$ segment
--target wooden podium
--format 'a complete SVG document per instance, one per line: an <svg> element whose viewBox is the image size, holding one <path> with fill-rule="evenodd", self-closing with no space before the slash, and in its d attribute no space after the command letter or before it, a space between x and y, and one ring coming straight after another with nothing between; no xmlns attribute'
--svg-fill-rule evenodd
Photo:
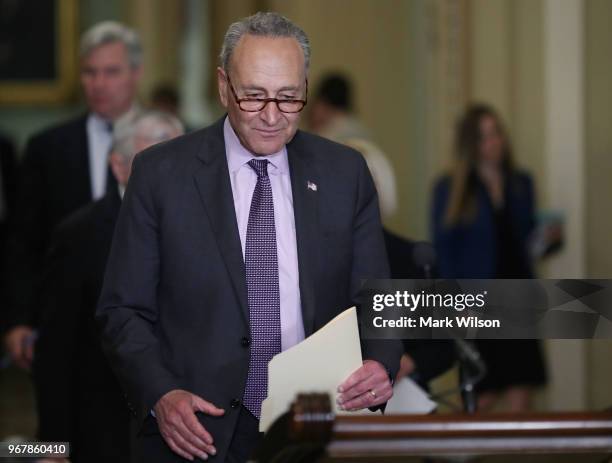
<svg viewBox="0 0 612 463"><path fill-rule="evenodd" d="M521 462L538 461L537 457L550 456L546 461L565 462L612 462L612 411L589 413L554 413L475 415L440 415L336 416L331 412L330 397L324 394L305 394L297 397L290 410L275 422L266 435L262 444L252 459L258 462L293 463L345 461L377 462L388 461L420 461L419 457L431 457L438 461L470 461L476 457L510 455L515 457L504 461L516 461L520 453Z"/></svg>

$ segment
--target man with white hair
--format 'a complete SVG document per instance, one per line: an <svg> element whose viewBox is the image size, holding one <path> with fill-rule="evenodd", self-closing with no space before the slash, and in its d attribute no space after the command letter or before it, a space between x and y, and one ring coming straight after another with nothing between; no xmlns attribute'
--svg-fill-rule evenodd
<svg viewBox="0 0 612 463"><path fill-rule="evenodd" d="M142 50L139 38L136 32L116 22L107 21L97 24L83 34L80 52L81 65L80 78L88 109L87 113L37 134L29 140L20 170L17 200L13 225L8 241L6 261L8 279L5 283L8 300L3 301L4 311L0 318L4 323L4 343L15 364L23 368L29 368L32 359L34 333L40 301L37 297L43 259L52 229L67 215L88 203L105 195L108 185L116 185L114 177L110 175L107 161L112 138L113 127L134 116L137 111L135 101L138 83L141 77Z"/></svg>
<svg viewBox="0 0 612 463"><path fill-rule="evenodd" d="M33 367L39 419L39 439L46 441L67 441L71 443L71 463L129 462L130 414L121 389L101 349L93 317L102 282L115 224L135 154L154 144L177 137L183 133L181 123L173 116L160 112L146 112L133 122L119 124L114 132L112 152L109 161L118 185L108 191L104 197L78 210L60 224L53 235L45 268L41 294L41 320Z"/></svg>

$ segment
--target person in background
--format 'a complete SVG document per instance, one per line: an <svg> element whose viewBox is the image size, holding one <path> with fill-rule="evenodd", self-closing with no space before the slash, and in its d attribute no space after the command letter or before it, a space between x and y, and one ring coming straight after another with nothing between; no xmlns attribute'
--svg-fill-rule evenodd
<svg viewBox="0 0 612 463"><path fill-rule="evenodd" d="M308 113L308 125L310 130L326 138L336 140L353 138L371 140L370 131L361 123L356 115L353 86L350 78L341 72L329 72L322 77L314 93Z"/></svg>
<svg viewBox="0 0 612 463"><path fill-rule="evenodd" d="M7 288L5 282L10 270L1 264L7 251L7 236L11 219L14 212L16 195L16 176L17 162L14 144L11 139L0 133L0 307L5 307L7 302ZM8 357L4 353L0 344L0 372L9 362ZM3 331L2 320L0 315L0 334Z"/></svg>
<svg viewBox="0 0 612 463"><path fill-rule="evenodd" d="M393 167L382 149L375 144L369 132L359 121L355 114L352 83L349 78L341 73L334 72L325 75L317 87L308 115L309 128L320 135L346 145L360 152L364 156L378 192L382 221L388 220L397 210L398 205L396 183ZM405 352L402 357L397 379L408 376L417 381L422 387L427 388L430 381L452 367L456 359L452 342L444 340L403 340ZM383 228L383 233L390 267L391 277L397 279L416 279L430 277L414 261L414 242Z"/></svg>
<svg viewBox="0 0 612 463"><path fill-rule="evenodd" d="M532 278L534 274L528 251L530 235L534 227L535 197L533 183L529 175L515 166L510 143L501 121L495 111L487 105L478 104L469 107L458 123L455 141L455 163L452 171L438 180L434 188L431 220L434 243L438 257L438 271L442 278L476 278L489 279ZM517 412L529 409L533 389L546 383L546 372L540 345L537 340L481 340L475 342L488 368L488 374L478 386L480 410L487 411L504 398L508 410Z"/></svg>
<svg viewBox="0 0 612 463"><path fill-rule="evenodd" d="M396 183L393 168L387 156L373 140L369 130L360 122L356 115L353 92L353 87L350 79L342 73L333 72L325 75L319 84L312 99L308 113L308 128L315 133L323 137L355 148L363 154L367 153L368 166L373 176L381 180L377 185L381 212L383 219L392 216L397 210L397 198Z"/></svg>
<svg viewBox="0 0 612 463"><path fill-rule="evenodd" d="M104 197L74 212L59 225L53 235L45 267L41 295L41 320L33 368L39 424L38 438L43 441L68 441L71 445L71 463L107 463L129 462L130 415L121 389L102 351L94 320L95 307L100 293L105 267L122 198L130 176L132 160L136 154L154 144L177 137L183 133L182 125L175 117L163 112L145 112L132 121L124 121L115 128L109 162L118 186L107 191Z"/></svg>
<svg viewBox="0 0 612 463"><path fill-rule="evenodd" d="M16 193L16 174L17 162L14 144L11 140L2 134L0 134L0 256L3 256L6 251L5 244L9 224L11 217L14 212ZM4 281L5 277L5 269L0 267L0 282ZM4 305L5 301L4 294L0 293L0 305Z"/></svg>
<svg viewBox="0 0 612 463"><path fill-rule="evenodd" d="M151 92L149 108L155 110L166 112L174 116L182 122L186 132L190 132L194 130L194 128L187 125L184 119L182 119L180 114L181 108L181 98L176 86L169 83L162 83L155 86Z"/></svg>
<svg viewBox="0 0 612 463"><path fill-rule="evenodd" d="M108 190L116 187L116 180L109 174L108 157L114 126L137 115L136 93L142 72L142 48L136 32L116 22L101 22L85 32L80 43L80 78L88 109L87 113L37 134L29 140L19 173L17 200L4 265L9 271L5 285L7 296L4 311L1 315L4 327L3 342L15 365L28 369L32 360L34 339L40 305L39 288L44 257L53 228L70 213L92 201L103 197Z"/></svg>

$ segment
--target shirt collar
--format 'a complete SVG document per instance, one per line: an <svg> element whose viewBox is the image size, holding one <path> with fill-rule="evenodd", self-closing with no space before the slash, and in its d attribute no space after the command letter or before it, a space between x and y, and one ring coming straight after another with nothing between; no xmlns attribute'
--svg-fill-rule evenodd
<svg viewBox="0 0 612 463"><path fill-rule="evenodd" d="M140 111L138 104L133 104L130 109L114 120L109 120L102 117L98 114L94 112L90 112L88 118L95 126L97 128L108 130L109 122L114 127L119 124L123 124L133 120L136 118Z"/></svg>
<svg viewBox="0 0 612 463"><path fill-rule="evenodd" d="M227 116L224 122L224 136L228 165L230 173L234 173L247 163L252 159L265 159L269 161L271 169L270 168L269 173L274 175L279 174L285 174L289 172L289 168L286 147L284 146L279 152L264 156L256 156L244 147L237 136Z"/></svg>
<svg viewBox="0 0 612 463"><path fill-rule="evenodd" d="M112 122L103 118L97 114L92 112L88 117L88 122L92 128L98 131L111 134L111 132L109 129L109 123Z"/></svg>

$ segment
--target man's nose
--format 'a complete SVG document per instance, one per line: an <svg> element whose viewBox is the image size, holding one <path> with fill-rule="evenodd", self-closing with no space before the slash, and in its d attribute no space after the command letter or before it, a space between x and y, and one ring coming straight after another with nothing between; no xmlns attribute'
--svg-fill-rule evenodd
<svg viewBox="0 0 612 463"><path fill-rule="evenodd" d="M280 111L276 102L270 101L266 105L261 112L261 117L267 124L271 126L275 126L278 122L282 115Z"/></svg>
<svg viewBox="0 0 612 463"><path fill-rule="evenodd" d="M92 81L94 88L98 89L102 89L106 86L107 80L106 76L102 73L96 73L93 77Z"/></svg>

